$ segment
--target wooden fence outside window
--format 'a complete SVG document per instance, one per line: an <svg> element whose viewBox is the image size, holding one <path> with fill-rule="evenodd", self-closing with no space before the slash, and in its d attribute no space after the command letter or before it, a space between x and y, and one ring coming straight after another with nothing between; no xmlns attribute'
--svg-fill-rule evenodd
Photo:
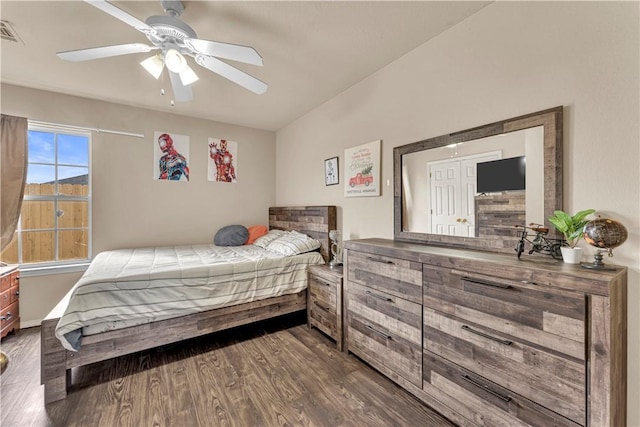
<svg viewBox="0 0 640 427"><path fill-rule="evenodd" d="M24 200L22 205L20 221L20 232L22 239L22 263L32 263L56 261L55 256L56 243L55 236L55 228L56 212L54 200ZM58 261L88 258L88 223L89 219L88 200L66 200L58 197ZM58 194L66 196L88 197L88 184L58 184ZM26 184L25 189L25 196L55 196L55 184ZM17 231L16 236L0 255L0 260L7 263L19 263Z"/></svg>

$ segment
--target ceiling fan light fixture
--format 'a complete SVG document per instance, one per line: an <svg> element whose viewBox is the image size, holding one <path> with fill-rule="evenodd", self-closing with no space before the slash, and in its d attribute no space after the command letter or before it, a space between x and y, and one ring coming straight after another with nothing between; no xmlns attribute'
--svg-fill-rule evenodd
<svg viewBox="0 0 640 427"><path fill-rule="evenodd" d="M236 84L257 94L265 93L269 85L218 58L259 66L263 65L262 58L255 49L249 46L199 39L193 29L179 18L185 7L181 0L161 0L167 16L149 16L144 22L112 4L112 0L85 0L91 5L144 34L151 44L131 43L60 52L56 55L64 60L75 62L85 61L131 54L146 53L156 50L158 54L139 63L158 80L162 74L165 67L169 70L169 76L176 101L184 102L192 99L191 84L199 79L188 65L187 56L193 57L198 65L227 79Z"/></svg>
<svg viewBox="0 0 640 427"><path fill-rule="evenodd" d="M164 58L164 62L169 70L176 73L180 73L185 70L188 66L186 60L182 54L176 49L171 48L166 51Z"/></svg>
<svg viewBox="0 0 640 427"><path fill-rule="evenodd" d="M162 72L164 67L164 63L162 57L157 54L153 56L146 59L140 63L155 79L159 78Z"/></svg>
<svg viewBox="0 0 640 427"><path fill-rule="evenodd" d="M180 78L182 83L186 86L191 84L199 80L199 78L193 70L192 68L187 65L185 69L179 73Z"/></svg>

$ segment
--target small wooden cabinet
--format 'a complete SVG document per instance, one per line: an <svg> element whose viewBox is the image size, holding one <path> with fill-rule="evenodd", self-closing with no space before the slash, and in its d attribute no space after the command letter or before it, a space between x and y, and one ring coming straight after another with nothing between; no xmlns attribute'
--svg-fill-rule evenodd
<svg viewBox="0 0 640 427"><path fill-rule="evenodd" d="M518 260L516 256L398 242L382 239L345 241L345 347L385 375L457 424L463 426L626 426L626 404L627 270L621 267L613 271L595 271L549 259L538 258Z"/></svg>
<svg viewBox="0 0 640 427"><path fill-rule="evenodd" d="M309 267L308 288L308 302L307 306L308 324L309 327L315 327L335 340L339 351L343 351L343 332L342 287L343 278L342 267L329 268L327 265L314 265Z"/></svg>
<svg viewBox="0 0 640 427"><path fill-rule="evenodd" d="M17 265L8 265L10 266L0 267L0 316L1 334L0 338L3 338L12 331L17 332L20 328L19 305L19 269Z"/></svg>

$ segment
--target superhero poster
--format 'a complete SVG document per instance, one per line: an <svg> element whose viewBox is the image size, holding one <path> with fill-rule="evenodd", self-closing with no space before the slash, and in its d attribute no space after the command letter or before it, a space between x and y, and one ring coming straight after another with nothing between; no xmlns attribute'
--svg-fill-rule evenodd
<svg viewBox="0 0 640 427"><path fill-rule="evenodd" d="M162 132L155 131L154 136L154 157L153 178L157 180L184 181L189 181L190 177L189 168L189 137L172 133Z"/></svg>
<svg viewBox="0 0 640 427"><path fill-rule="evenodd" d="M231 141L225 139L209 138L208 151L208 180L212 181L233 183L237 183L237 156L238 146L237 142Z"/></svg>

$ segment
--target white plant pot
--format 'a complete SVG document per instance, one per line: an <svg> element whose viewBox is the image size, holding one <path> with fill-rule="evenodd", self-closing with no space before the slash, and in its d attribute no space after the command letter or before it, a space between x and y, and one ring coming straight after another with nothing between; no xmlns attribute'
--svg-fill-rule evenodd
<svg viewBox="0 0 640 427"><path fill-rule="evenodd" d="M568 247L560 247L564 263L575 264L579 264L581 261L583 249L578 247L574 248Z"/></svg>

